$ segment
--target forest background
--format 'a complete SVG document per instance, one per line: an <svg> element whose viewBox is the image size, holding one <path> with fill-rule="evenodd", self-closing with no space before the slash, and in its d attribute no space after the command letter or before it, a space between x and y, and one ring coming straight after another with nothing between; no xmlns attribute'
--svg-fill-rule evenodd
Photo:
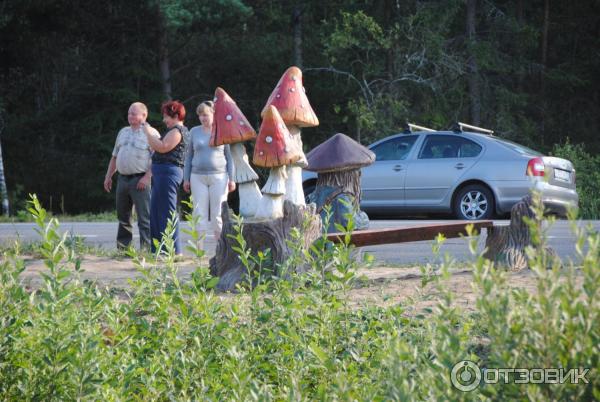
<svg viewBox="0 0 600 402"><path fill-rule="evenodd" d="M0 7L0 130L5 182L0 179L0 191L8 194L12 213L23 208L28 193L35 193L51 211L66 213L97 212L114 209L114 195L103 192L102 182L118 130L127 124L126 113L130 102L141 100L150 107L149 122L162 130L160 104L167 99L179 99L188 108L187 126L197 125L194 109L201 100L212 99L215 87L222 86L235 100L257 130L260 125L260 112L283 71L292 64L302 67L308 98L321 121L320 127L303 130L305 152L340 131L366 144L402 130L406 121L444 130L457 120L494 129L498 135L548 153L568 157L576 163L579 189L585 203L592 203L594 186L600 186L599 128L600 118L600 2L593 0L573 2L542 0L455 0L439 1L347 0L319 1L161 0L129 1L1 0ZM597 216L600 203L594 203L592 215Z"/></svg>

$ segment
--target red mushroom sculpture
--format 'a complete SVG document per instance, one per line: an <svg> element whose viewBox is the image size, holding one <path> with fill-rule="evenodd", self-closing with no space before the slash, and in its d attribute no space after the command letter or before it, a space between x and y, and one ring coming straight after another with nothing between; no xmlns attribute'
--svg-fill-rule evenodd
<svg viewBox="0 0 600 402"><path fill-rule="evenodd" d="M302 184L302 168L307 166L306 158L302 150L301 127L314 127L319 125L319 121L312 108L305 93L302 72L298 67L292 66L286 70L280 79L277 85L271 94L261 114L264 117L270 106L274 106L278 111L286 125L291 135L294 147L298 149L300 156L299 160L287 168L286 192L284 198L298 205L305 205L305 199Z"/></svg>
<svg viewBox="0 0 600 402"><path fill-rule="evenodd" d="M264 114L254 150L253 161L255 165L271 169L269 177L262 190L263 195L255 214L256 220L279 218L283 216L283 203L286 190L286 166L298 161L301 156L299 149L293 145L291 136L278 111L274 106L270 106Z"/></svg>
<svg viewBox="0 0 600 402"><path fill-rule="evenodd" d="M210 143L211 147L229 144L234 165L234 181L238 184L239 198L239 212L241 216L248 217L254 216L258 204L262 196L256 182L258 176L249 164L247 155L243 142L257 138L256 133L233 99L222 88L216 87L214 99L215 110L213 128Z"/></svg>

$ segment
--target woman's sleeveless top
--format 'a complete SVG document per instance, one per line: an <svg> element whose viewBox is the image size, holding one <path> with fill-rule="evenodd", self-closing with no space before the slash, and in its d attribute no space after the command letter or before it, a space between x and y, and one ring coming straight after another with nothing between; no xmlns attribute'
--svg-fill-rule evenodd
<svg viewBox="0 0 600 402"><path fill-rule="evenodd" d="M189 132L186 126L181 125L177 125L166 131L165 133L161 134L161 140L165 137L167 133L173 129L178 129L181 134L181 140L170 152L162 153L155 151L152 157L152 162L156 164L174 164L180 167L183 167L184 163L186 146L189 139Z"/></svg>

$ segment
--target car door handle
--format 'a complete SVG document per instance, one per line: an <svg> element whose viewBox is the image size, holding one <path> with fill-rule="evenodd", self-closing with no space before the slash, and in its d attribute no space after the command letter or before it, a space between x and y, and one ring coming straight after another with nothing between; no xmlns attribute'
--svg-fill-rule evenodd
<svg viewBox="0 0 600 402"><path fill-rule="evenodd" d="M395 165L393 168L394 171L399 171L403 170L403 166L401 165Z"/></svg>
<svg viewBox="0 0 600 402"><path fill-rule="evenodd" d="M462 163L457 163L455 166L455 168L459 170L464 168L464 164Z"/></svg>

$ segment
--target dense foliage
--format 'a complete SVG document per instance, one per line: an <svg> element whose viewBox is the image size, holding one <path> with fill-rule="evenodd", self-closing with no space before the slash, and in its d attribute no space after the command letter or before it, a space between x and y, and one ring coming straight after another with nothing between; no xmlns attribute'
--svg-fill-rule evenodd
<svg viewBox="0 0 600 402"><path fill-rule="evenodd" d="M583 144L573 145L568 141L561 145L557 145L553 148L552 155L564 158L572 161L576 170L576 178L577 190L580 198L579 209L579 217L586 219L598 219L600 216L600 200L597 195L600 194L600 155L590 153Z"/></svg>
<svg viewBox="0 0 600 402"><path fill-rule="evenodd" d="M473 284L478 296L473 312L462 311L453 300L458 297L443 284L453 262L443 262L440 277L423 268L423 285L435 283L441 299L432 310L411 311L411 299L392 307L353 305L346 294L358 283L351 249L346 245L332 245L321 238L309 253L295 247L288 264L309 261L314 271L307 276L265 279L258 275L235 295L217 295L212 290L217 282L201 265L187 283L179 280L173 257L173 240L163 239L170 252L163 261L163 267L149 269L144 259L136 257L138 268L142 273L125 296L80 280L81 260L58 233L58 221L47 222L46 213L35 198L31 208L42 237L39 251L48 267L39 290L26 289L18 278L25 262L18 252L3 253L0 276L0 397L7 400L366 400L594 400L600 399L599 361L600 317L600 236L577 228L579 259L561 270L557 261L544 252L530 254L536 290L508 287L505 274L480 257L472 262ZM575 384L507 384L483 385L471 392L461 392L449 383L452 366L466 359L489 368L587 368L586 381ZM242 237L238 235L239 251L248 268L259 274L265 256L246 249ZM542 232L533 236L544 241Z"/></svg>
<svg viewBox="0 0 600 402"><path fill-rule="evenodd" d="M344 132L366 143L398 131L406 119L441 129L458 119L496 129L499 134L546 152L569 136L573 144L583 143L590 154L598 152L599 102L598 2L529 2L521 0L487 1L474 0L428 1L355 0L318 1L226 0L212 1L168 0L77 2L62 0L4 0L0 4L0 116L3 122L2 141L6 174L14 212L23 208L26 194L35 192L54 212L85 212L112 209L112 197L102 191L102 180L118 128L126 124L126 110L131 101L142 100L151 107L150 121L160 127L159 104L168 96L181 100L192 110L200 100L211 98L216 85L224 87L235 99L254 125L259 126L261 108L282 72L293 63L304 68L307 93L322 123L317 129L305 130L304 141L308 150L335 132ZM191 113L187 125L196 124Z"/></svg>

